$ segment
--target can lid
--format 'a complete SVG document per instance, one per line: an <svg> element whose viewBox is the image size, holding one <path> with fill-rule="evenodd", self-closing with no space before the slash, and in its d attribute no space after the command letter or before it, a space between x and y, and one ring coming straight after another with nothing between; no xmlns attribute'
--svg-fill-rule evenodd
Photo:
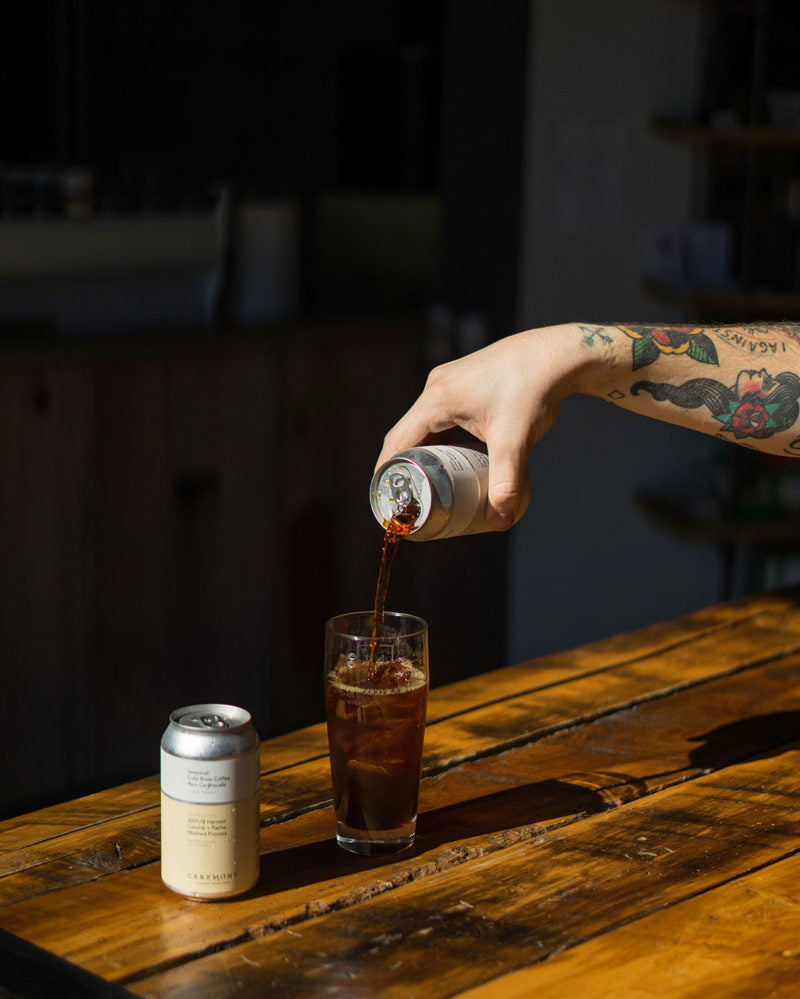
<svg viewBox="0 0 800 999"><path fill-rule="evenodd" d="M208 703L187 706L177 709L171 713L170 720L173 724L192 731L203 731L212 732L224 730L228 731L248 724L251 719L250 713L244 709L231 705Z"/></svg>
<svg viewBox="0 0 800 999"><path fill-rule="evenodd" d="M415 525L408 534L409 540L425 540L439 536L449 521L453 500L452 482L442 463L432 454L421 448L411 448L396 455L383 464L375 473L370 484L370 506L377 521L385 527L393 517L412 499L419 504L420 512Z"/></svg>

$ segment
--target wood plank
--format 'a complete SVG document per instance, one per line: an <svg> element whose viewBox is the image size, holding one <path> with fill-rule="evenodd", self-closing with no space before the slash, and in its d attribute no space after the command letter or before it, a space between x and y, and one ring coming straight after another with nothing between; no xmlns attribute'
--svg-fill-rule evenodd
<svg viewBox="0 0 800 999"><path fill-rule="evenodd" d="M792 613L782 619L754 617L717 633L707 634L667 649L613 666L604 666L569 682L552 685L548 682L546 659L543 677L526 694L449 718L430 726L426 732L425 766L428 773L488 751L492 752L553 731L580 723L640 702L749 668L752 664L794 654L800 647L800 620ZM539 662L533 661L534 675Z"/></svg>
<svg viewBox="0 0 800 999"><path fill-rule="evenodd" d="M758 595L699 611L672 622L665 622L558 654L519 664L431 690L427 719L432 722L490 704L504 701L540 688L612 666L620 662L667 650L706 634L765 615L765 621L780 620L796 606L797 594L790 592ZM2 866L2 854L99 823L125 817L130 812L157 805L157 787L152 778L146 778L0 822L0 873L7 869ZM311 725L262 742L262 773L266 774L327 755L327 743L324 725Z"/></svg>
<svg viewBox="0 0 800 999"><path fill-rule="evenodd" d="M247 927L246 938L222 950L123 984L136 993L167 998L191 995L202 984L204 997L262 996L265 982L282 994L297 996L316 994L397 997L413 994L449 996L535 962L623 923L644 916L782 859L798 849L797 808L800 801L800 749L796 745L782 754L749 762L668 789L534 840L523 842L443 872L432 874L350 907L281 928Z"/></svg>
<svg viewBox="0 0 800 999"><path fill-rule="evenodd" d="M562 999L566 995L609 999L635 995L644 999L687 999L700 995L712 999L762 999L766 996L791 996L796 995L800 968L798 925L800 921L800 857L794 855L743 877L608 932L527 968L458 994L461 999Z"/></svg>
<svg viewBox="0 0 800 999"><path fill-rule="evenodd" d="M259 934L302 923L316 914L344 909L401 886L500 851L515 843L532 842L560 827L764 750L779 752L786 741L800 736L800 661L797 657L722 679L702 692L691 690L643 704L576 729L561 731L529 745L466 763L423 783L418 839L415 851L390 861L363 861L345 856L333 843L333 819L328 808L262 830L262 873L254 895L221 907L201 907L164 890L156 864L149 864L119 877L101 877L100 861L95 861L95 883L60 891L56 897L34 899L3 909L3 926L111 979L142 972L157 953L163 961L177 961L207 946L219 947L239 937L245 924ZM114 945L96 927L115 926Z"/></svg>
<svg viewBox="0 0 800 999"><path fill-rule="evenodd" d="M767 628L759 617L712 635L701 635L700 639L596 675L582 676L572 683L552 686L429 725L426 734L424 773L432 776L462 762L530 741L645 700L677 690L709 678L735 674L751 663L787 655L798 645L798 636L791 630L785 632L773 620ZM18 900L28 892L39 895L44 885L61 886L94 879L112 871L126 869L129 857L135 866L157 858L159 810L154 806L148 815L142 812L92 828L89 838L77 833L5 855L2 869L18 876L13 885L0 880L0 900ZM327 760L321 758L262 777L261 824L274 824L326 804L330 797ZM21 878L23 870L32 870L30 879Z"/></svg>
<svg viewBox="0 0 800 999"><path fill-rule="evenodd" d="M0 822L0 877L10 870L5 854L100 824L111 822L159 805L159 776L151 776L109 789L41 809ZM327 757L327 738L324 723L281 735L263 742L261 748L261 775L274 773L308 761Z"/></svg>
<svg viewBox="0 0 800 999"><path fill-rule="evenodd" d="M560 652L499 669L490 673L456 681L443 687L435 687L435 660L432 668L433 678L428 717L434 719L457 713L469 706L473 707L524 693L532 688L560 682L630 661L665 652L680 645L754 619L779 622L796 615L800 606L800 596L795 589L752 595L702 609L674 620L657 623Z"/></svg>

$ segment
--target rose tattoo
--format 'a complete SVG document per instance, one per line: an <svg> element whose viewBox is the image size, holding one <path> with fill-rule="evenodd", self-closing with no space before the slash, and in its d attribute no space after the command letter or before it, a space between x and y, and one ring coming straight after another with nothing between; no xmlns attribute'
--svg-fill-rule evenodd
<svg viewBox="0 0 800 999"><path fill-rule="evenodd" d="M657 401L669 401L682 408L692 409L705 405L721 424L720 430L732 433L736 439L763 439L792 426L800 414L800 378L793 373L785 372L772 377L763 369L759 371L741 370L733 387L711 379L694 379L679 385L641 381L634 384L630 390L634 396L645 390Z"/></svg>

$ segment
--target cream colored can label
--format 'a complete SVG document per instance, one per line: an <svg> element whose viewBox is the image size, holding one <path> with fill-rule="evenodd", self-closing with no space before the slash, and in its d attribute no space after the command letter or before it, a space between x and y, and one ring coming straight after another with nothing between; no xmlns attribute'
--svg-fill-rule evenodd
<svg viewBox="0 0 800 999"><path fill-rule="evenodd" d="M436 456L449 473L453 483L453 506L447 526L441 533L439 537L444 538L480 532L486 529L485 512L486 499L488 492L489 461L487 455L476 450L445 445L432 445L419 448Z"/></svg>
<svg viewBox="0 0 800 999"><path fill-rule="evenodd" d="M164 883L178 893L201 899L221 898L247 891L258 879L259 857L258 851L259 829L258 798L259 770L259 754L255 752L239 757L217 760L202 760L179 757L161 749L161 872Z"/></svg>
<svg viewBox="0 0 800 999"><path fill-rule="evenodd" d="M259 837L258 796L254 795L232 802L213 804L177 801L162 791L161 802L162 879L167 886L181 894L201 899L221 898L245 892L256 883L259 871L258 841Z"/></svg>

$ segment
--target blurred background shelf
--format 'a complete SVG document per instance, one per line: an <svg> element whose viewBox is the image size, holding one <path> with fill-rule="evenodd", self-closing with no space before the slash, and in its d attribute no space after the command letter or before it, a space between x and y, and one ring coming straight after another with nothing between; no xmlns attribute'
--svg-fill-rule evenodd
<svg viewBox="0 0 800 999"><path fill-rule="evenodd" d="M717 320L738 323L761 320L783 320L800 316L800 291L791 291L760 289L748 291L704 289L670 285L650 279L643 282L644 288L654 299L682 306L690 319L695 316L700 320Z"/></svg>
<svg viewBox="0 0 800 999"><path fill-rule="evenodd" d="M745 149L754 148L781 150L800 150L800 128L783 128L767 125L742 125L718 126L681 121L673 119L655 118L651 123L651 128L656 135L672 141L711 147L715 146Z"/></svg>
<svg viewBox="0 0 800 999"><path fill-rule="evenodd" d="M698 239L705 262L700 270L714 273L692 275L691 249L676 250L671 257L684 253L682 282L652 273L649 288L656 299L684 302L696 319L756 320L800 318L800 75L795 46L800 27L800 8L789 0L721 1L696 5L704 29L699 43L704 70L696 107L684 115L660 113L650 118L650 132L662 141L690 149L696 170L694 217L681 232L662 233L662 239L688 243ZM690 290L669 291L668 285L688 285ZM722 288L723 283L736 290L729 293Z"/></svg>

